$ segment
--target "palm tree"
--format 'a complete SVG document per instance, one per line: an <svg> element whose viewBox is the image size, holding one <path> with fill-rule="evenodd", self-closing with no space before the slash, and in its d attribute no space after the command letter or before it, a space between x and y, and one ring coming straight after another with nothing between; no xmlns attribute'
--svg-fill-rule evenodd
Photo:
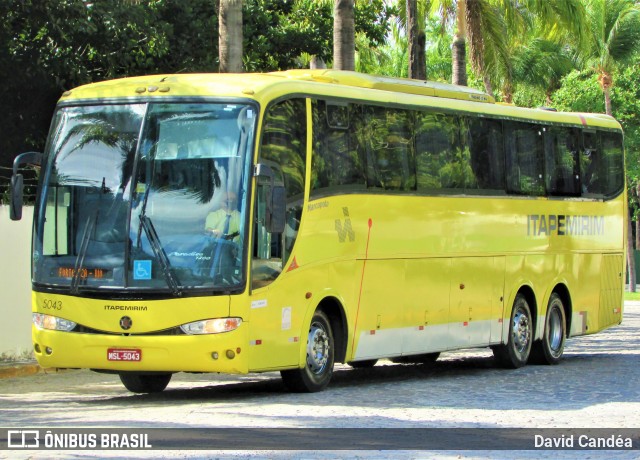
<svg viewBox="0 0 640 460"><path fill-rule="evenodd" d="M585 44L580 50L580 55L584 60L585 66L593 68L596 74L604 95L606 113L612 116L611 90L616 72L621 66L629 62L640 48L640 11L638 6L633 0L589 0L587 8L588 21L590 28L590 33ZM630 217L627 232L627 260L630 280L635 280L635 265L633 249L633 241ZM635 283L630 281L630 292L636 292Z"/></svg>
<svg viewBox="0 0 640 460"><path fill-rule="evenodd" d="M335 0L334 7L334 29L333 33L334 45L334 57L333 68L340 70L355 70L355 16L354 11L355 5L355 0Z"/></svg>
<svg viewBox="0 0 640 460"><path fill-rule="evenodd" d="M511 77L510 81L503 80L502 92L503 102L512 103L516 84L520 84L543 91L545 95L545 105L552 105L551 94L560 87L562 77L575 69L575 62L569 49L561 43L543 38L536 31L525 36L525 40L514 44L511 50L512 61Z"/></svg>
<svg viewBox="0 0 640 460"><path fill-rule="evenodd" d="M434 0L434 7L446 21L454 17L455 29L452 53L453 74L452 81L456 84L466 84L466 45L468 37L470 61L474 72L483 78L486 93L493 94L492 82L497 81L499 75L506 76L506 82L511 79L510 45L509 37L522 36L532 25L532 17L537 17L545 25L548 33L556 33L560 30L569 28L575 36L580 37L583 32L582 24L583 10L581 0L566 0L550 2L546 0Z"/></svg>
<svg viewBox="0 0 640 460"><path fill-rule="evenodd" d="M219 0L219 10L218 14L219 26L219 71L224 73L231 72L237 73L243 71L243 35L242 0Z"/></svg>
<svg viewBox="0 0 640 460"><path fill-rule="evenodd" d="M406 0L406 26L408 42L408 51L409 57L408 74L410 78L426 80L426 38L424 24L424 16L422 20L422 27L420 27L420 17L419 17L417 0Z"/></svg>
<svg viewBox="0 0 640 460"><path fill-rule="evenodd" d="M589 0L587 9L587 13L590 33L584 46L579 51L586 67L590 67L594 69L605 98L605 110L608 115L614 115L611 103L611 89L613 85L615 72L620 66L629 62L640 48L640 10L633 0Z"/></svg>
<svg viewBox="0 0 640 460"><path fill-rule="evenodd" d="M492 93L487 67L495 66L498 60L507 63L507 36L504 23L504 17L497 3L502 7L508 7L506 12L510 14L509 9L515 7L510 1L490 0L434 0L432 10L437 10L444 21L454 23L454 35L452 45L452 83L467 86L467 73L466 69L467 61L466 53L468 36L471 65L476 73L484 77L485 88L488 93Z"/></svg>
<svg viewBox="0 0 640 460"><path fill-rule="evenodd" d="M391 23L391 30L386 44L378 47L372 45L368 37L363 32L356 35L357 52L356 57L356 70L360 72L395 77L408 77L408 49L407 38L402 31L399 22Z"/></svg>

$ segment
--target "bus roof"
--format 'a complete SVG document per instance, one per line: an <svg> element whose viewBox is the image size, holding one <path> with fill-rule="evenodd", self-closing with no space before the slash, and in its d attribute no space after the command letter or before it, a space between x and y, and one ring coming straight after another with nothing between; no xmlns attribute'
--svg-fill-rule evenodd
<svg viewBox="0 0 640 460"><path fill-rule="evenodd" d="M522 108L506 104L499 104L490 96L476 89L437 82L369 75L356 72L327 69L300 69L277 72L233 74L173 74L123 78L85 85L65 92L59 102L86 100L116 100L134 98L181 97L222 97L251 99L264 102L290 94L313 95L405 105L420 105L514 119L524 119L620 129L620 125L611 117L603 114L558 112L546 110Z"/></svg>

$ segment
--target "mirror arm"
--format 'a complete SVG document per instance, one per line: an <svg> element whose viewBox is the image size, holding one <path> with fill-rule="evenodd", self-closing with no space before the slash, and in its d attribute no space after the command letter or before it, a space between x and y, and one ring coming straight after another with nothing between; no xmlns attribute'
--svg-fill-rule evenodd
<svg viewBox="0 0 640 460"><path fill-rule="evenodd" d="M42 162L43 154L39 152L35 152L26 152L19 155L14 159L13 166L13 175L18 174L18 169L27 164L36 166L40 166Z"/></svg>

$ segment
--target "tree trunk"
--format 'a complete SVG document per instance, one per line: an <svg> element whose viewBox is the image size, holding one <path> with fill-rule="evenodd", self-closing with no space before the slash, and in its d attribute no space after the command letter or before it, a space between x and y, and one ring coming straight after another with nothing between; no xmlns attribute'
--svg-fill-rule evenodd
<svg viewBox="0 0 640 460"><path fill-rule="evenodd" d="M483 80L485 88L485 92L489 95L493 97L494 96L493 92L492 85L491 81L488 75L485 74L483 78Z"/></svg>
<svg viewBox="0 0 640 460"><path fill-rule="evenodd" d="M314 55L312 55L310 61L310 69L326 69L327 67L325 62L321 59Z"/></svg>
<svg viewBox="0 0 640 460"><path fill-rule="evenodd" d="M334 26L333 35L334 45L333 68L339 70L355 70L355 27L354 4L355 0L335 0L334 9Z"/></svg>
<svg viewBox="0 0 640 460"><path fill-rule="evenodd" d="M636 231L635 234L635 248L640 248L640 219L636 219L635 224Z"/></svg>
<svg viewBox="0 0 640 460"><path fill-rule="evenodd" d="M636 219L636 232L635 239L636 243L635 246L636 249L640 249L640 219ZM640 205L640 183L639 181L636 185L636 193L634 197L636 205Z"/></svg>
<svg viewBox="0 0 640 460"><path fill-rule="evenodd" d="M610 86L605 86L604 88L605 104L605 110L607 115L613 116L611 97L610 90L611 90Z"/></svg>
<svg viewBox="0 0 640 460"><path fill-rule="evenodd" d="M631 216L628 217L627 240L627 268L629 276L629 292L636 292L636 274L634 253L633 246L632 221Z"/></svg>
<svg viewBox="0 0 640 460"><path fill-rule="evenodd" d="M406 0L407 17L408 47L409 62L408 71L409 78L422 80L426 80L426 34L418 27L417 6L417 0Z"/></svg>
<svg viewBox="0 0 640 460"><path fill-rule="evenodd" d="M457 4L456 19L456 32L454 36L452 47L452 80L453 84L467 86L466 60L466 0L458 0Z"/></svg>
<svg viewBox="0 0 640 460"><path fill-rule="evenodd" d="M243 71L243 37L242 0L220 0L218 17L219 21L219 60L220 62L219 71L223 73L238 73Z"/></svg>

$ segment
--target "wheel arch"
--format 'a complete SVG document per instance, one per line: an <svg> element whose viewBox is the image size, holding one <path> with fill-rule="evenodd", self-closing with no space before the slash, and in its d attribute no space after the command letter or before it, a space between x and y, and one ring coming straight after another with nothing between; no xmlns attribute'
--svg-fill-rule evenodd
<svg viewBox="0 0 640 460"><path fill-rule="evenodd" d="M537 330L538 320L538 314L539 310L534 291L532 287L528 285L524 285L519 288L516 295L521 293L525 298L529 306L531 317L533 324L532 330L535 331Z"/></svg>
<svg viewBox="0 0 640 460"><path fill-rule="evenodd" d="M568 287L563 283L559 283L552 289L552 294L555 293L559 295L562 302L565 315L566 327L566 336L569 337L569 331L571 330L572 312L572 305L571 296Z"/></svg>
<svg viewBox="0 0 640 460"><path fill-rule="evenodd" d="M322 299L316 308L316 310L321 310L329 318L334 338L335 356L335 362L345 363L348 337L348 332L346 315L342 303L335 297L330 296Z"/></svg>

